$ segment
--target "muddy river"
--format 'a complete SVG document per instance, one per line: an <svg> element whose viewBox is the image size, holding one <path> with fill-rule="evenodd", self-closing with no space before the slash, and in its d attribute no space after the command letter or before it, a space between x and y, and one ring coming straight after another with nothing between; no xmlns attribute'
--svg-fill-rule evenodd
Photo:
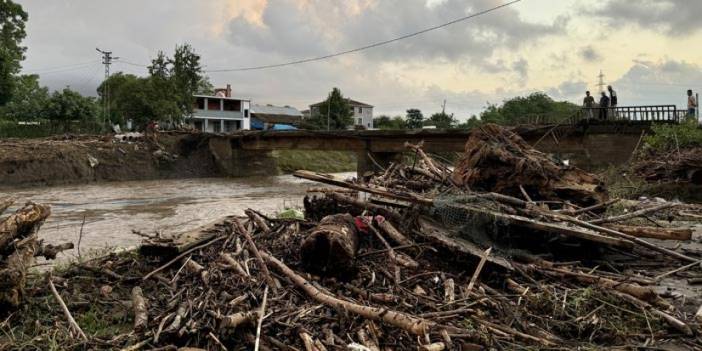
<svg viewBox="0 0 702 351"><path fill-rule="evenodd" d="M134 230L150 233L160 231L165 234L183 232L209 223L228 215L243 215L244 209L253 208L267 214L273 214L285 208L302 208L302 198L312 183L288 175L271 177L224 179L214 178L103 183L90 185L37 188L15 191L0 191L0 195L10 195L18 198L16 206L29 200L52 205L52 214L41 230L41 238L49 243L78 242L82 226L83 233L80 245L82 255L99 252L108 249L136 246L142 239L131 232ZM74 251L63 254L64 259L78 254ZM352 176L356 173L344 173L343 176Z"/></svg>

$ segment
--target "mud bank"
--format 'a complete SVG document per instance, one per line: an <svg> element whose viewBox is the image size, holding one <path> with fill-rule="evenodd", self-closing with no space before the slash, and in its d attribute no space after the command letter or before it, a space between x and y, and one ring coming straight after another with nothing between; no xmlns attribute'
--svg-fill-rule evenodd
<svg viewBox="0 0 702 351"><path fill-rule="evenodd" d="M278 152L262 151L248 151L232 149L227 140L203 134L165 133L158 136L158 144L144 140L120 141L111 136L62 136L39 139L10 139L0 140L0 188L81 184L100 182L193 178L226 177L274 176L300 169L324 172L354 171L356 167L355 154L342 152L287 150Z"/></svg>
<svg viewBox="0 0 702 351"><path fill-rule="evenodd" d="M194 134L164 134L159 137L158 145L144 140L125 142L120 142L109 136L64 136L41 139L8 139L0 141L0 187L20 187L24 186L78 184L105 181L118 181L205 177L217 176L221 174L209 149L206 136Z"/></svg>

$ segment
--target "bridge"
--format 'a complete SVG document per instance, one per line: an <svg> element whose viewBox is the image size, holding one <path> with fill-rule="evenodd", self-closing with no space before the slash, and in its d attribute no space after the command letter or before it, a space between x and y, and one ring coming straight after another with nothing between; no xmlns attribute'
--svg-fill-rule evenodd
<svg viewBox="0 0 702 351"><path fill-rule="evenodd" d="M226 135L213 135L210 139L210 148L219 164L229 175L242 176L257 174L257 170L269 170L276 167L270 152L274 150L333 150L357 152L357 173L361 174L384 167L397 160L406 150L405 143L423 143L424 150L431 153L443 153L462 152L470 131L455 129L449 130L424 129L418 130L304 131L243 131ZM593 114L598 117L600 109L585 109L557 123L541 120L531 124L514 126L513 130L538 149L584 168L595 168L610 165L619 165L627 162L653 123L677 123L682 118L675 106L640 106L607 109L609 119L586 118Z"/></svg>

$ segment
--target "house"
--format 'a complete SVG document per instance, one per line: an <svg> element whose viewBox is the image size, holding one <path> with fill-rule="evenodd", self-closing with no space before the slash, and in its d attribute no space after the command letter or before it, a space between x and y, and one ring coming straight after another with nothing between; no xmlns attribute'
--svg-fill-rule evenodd
<svg viewBox="0 0 702 351"><path fill-rule="evenodd" d="M284 125L288 126L299 127L302 121L302 113L295 108L287 105L282 107L269 104L264 105L260 104L251 104L251 129L262 130L267 130L273 128L277 125Z"/></svg>
<svg viewBox="0 0 702 351"><path fill-rule="evenodd" d="M216 89L214 96L202 95L195 95L195 104L193 114L187 122L200 131L214 133L227 133L239 130L247 130L251 129L250 107L250 100L232 97L232 90L229 84L226 89Z"/></svg>
<svg viewBox="0 0 702 351"><path fill-rule="evenodd" d="M347 98L347 101L353 111L354 125L357 126L361 126L367 129L371 129L374 128L373 123L373 110L374 106ZM319 107L325 102L320 102L310 106L310 115L315 115L317 114L326 115L326 111L320 111Z"/></svg>

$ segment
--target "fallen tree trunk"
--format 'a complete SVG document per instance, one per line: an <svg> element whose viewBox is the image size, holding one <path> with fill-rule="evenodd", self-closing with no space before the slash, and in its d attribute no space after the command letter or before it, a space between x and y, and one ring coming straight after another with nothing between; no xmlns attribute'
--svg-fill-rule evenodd
<svg viewBox="0 0 702 351"><path fill-rule="evenodd" d="M0 223L0 254L8 255L6 259L0 263L0 304L15 308L19 306L23 297L29 267L31 266L37 253L40 249L40 243L36 236L41 225L51 212L50 207L31 203Z"/></svg>
<svg viewBox="0 0 702 351"><path fill-rule="evenodd" d="M436 323L427 320L384 308L365 306L342 300L316 288L301 276L296 273L285 264L269 254L264 252L260 252L265 261L270 265L284 275L314 300L318 302L342 311L348 311L368 319L385 322L415 335L426 335Z"/></svg>
<svg viewBox="0 0 702 351"><path fill-rule="evenodd" d="M359 247L359 240L357 230L352 216L348 214L343 214L325 217L321 220L317 227L314 228L309 236L303 240L301 248L302 261L311 269L325 272L339 270L345 270L345 268L350 267L354 260Z"/></svg>
<svg viewBox="0 0 702 351"><path fill-rule="evenodd" d="M14 214L10 216L0 223L0 252L2 252L11 242L17 238L22 238L27 236L34 230L36 226L40 224L50 215L51 211L49 206L30 203L18 211Z"/></svg>
<svg viewBox="0 0 702 351"><path fill-rule="evenodd" d="M647 227L630 226L620 225L606 225L605 227L636 237L643 238L650 238L662 240L672 240L687 241L691 240L693 231L692 229L682 228L669 228Z"/></svg>

